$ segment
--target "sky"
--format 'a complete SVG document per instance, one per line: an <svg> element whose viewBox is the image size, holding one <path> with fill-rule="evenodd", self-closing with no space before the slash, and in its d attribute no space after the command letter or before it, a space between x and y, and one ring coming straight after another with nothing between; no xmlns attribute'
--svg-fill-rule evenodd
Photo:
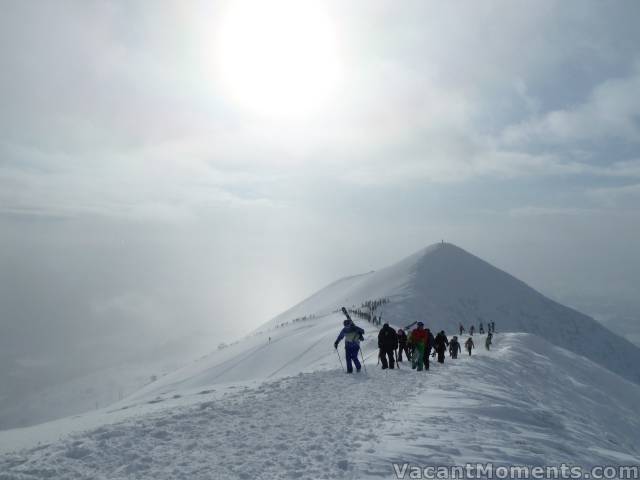
<svg viewBox="0 0 640 480"><path fill-rule="evenodd" d="M383 267L443 238L508 271L553 298L637 313L640 276L640 64L640 4L636 1L356 1L298 2L274 0L267 3L94 1L2 2L0 14L0 351L21 363L66 361L70 369L107 362L145 346L201 331L217 332L222 340L240 336L339 277Z"/></svg>

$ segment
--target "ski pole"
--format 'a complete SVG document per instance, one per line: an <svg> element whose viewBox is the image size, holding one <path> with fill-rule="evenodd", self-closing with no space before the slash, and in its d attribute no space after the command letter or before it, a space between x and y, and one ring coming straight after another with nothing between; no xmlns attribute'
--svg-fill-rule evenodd
<svg viewBox="0 0 640 480"><path fill-rule="evenodd" d="M400 369L400 365L398 361L398 359L397 350L394 350L394 352L396 363L397 368Z"/></svg>
<svg viewBox="0 0 640 480"><path fill-rule="evenodd" d="M338 356L341 367L344 373L345 369L340 356L339 353L338 349L336 348L335 350Z"/></svg>
<svg viewBox="0 0 640 480"><path fill-rule="evenodd" d="M360 350L359 348L362 360L362 366L364 370L365 373L367 373L366 367L365 364L364 358L361 347Z"/></svg>

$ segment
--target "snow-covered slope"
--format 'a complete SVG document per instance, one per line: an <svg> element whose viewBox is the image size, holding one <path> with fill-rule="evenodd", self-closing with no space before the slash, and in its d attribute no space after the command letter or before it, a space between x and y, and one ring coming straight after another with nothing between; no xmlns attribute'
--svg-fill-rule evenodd
<svg viewBox="0 0 640 480"><path fill-rule="evenodd" d="M589 318L549 300L512 277L452 245L437 244L383 270L340 280L268 323L248 337L161 378L109 408L29 428L0 432L0 480L68 479L106 479L392 478L392 461L420 465L458 465L470 462L539 466L566 462L582 466L640 464L640 385L622 377L634 378L637 351ZM422 318L433 328L451 331L462 321L467 325L478 316L497 322L494 350L477 349L474 353L418 373L404 366L399 370L381 371L376 365L376 327L358 320L366 330L363 348L367 371L348 376L343 373L333 342L342 325L342 315L333 311L342 304L353 305L383 297L391 299L384 307L384 319L397 326ZM600 349L611 348L611 358L595 355L593 345ZM476 334L476 345L483 346L484 337ZM511 333L517 329L534 333Z"/></svg>
<svg viewBox="0 0 640 480"><path fill-rule="evenodd" d="M470 324L478 326L479 322L495 321L498 332L526 332L540 335L552 343L589 358L632 381L640 382L640 349L627 340L613 333L591 318L544 296L516 278L456 246L448 243L439 243L426 248L387 268L337 281L267 323L264 328L272 327L302 316L316 313L323 314L333 311L340 305L360 306L364 301L387 297L391 302L384 306L383 318L400 326L422 319L426 325L454 333L462 322L468 330Z"/></svg>
<svg viewBox="0 0 640 480"><path fill-rule="evenodd" d="M131 406L127 409L101 413L42 426L39 432L67 432L93 424L93 428L61 439L45 438L37 447L0 456L1 480L70 479L202 479L287 478L308 479L331 478L392 478L394 462L425 466L492 462L496 465L559 465L564 462L588 468L593 465L640 464L640 387L587 360L529 334L497 334L493 351L480 350L421 373L407 369L380 371L370 361L367 373L347 376L339 369L314 371L276 379L228 385L214 384L204 390L190 390L192 384L174 385L171 394ZM260 350L263 361L275 363L287 344L273 341ZM38 432L34 427L28 432L13 432L16 438L30 434L32 443ZM0 445L6 444L8 432L0 432ZM304 358L293 362L304 370ZM326 351L326 358L336 354Z"/></svg>
<svg viewBox="0 0 640 480"><path fill-rule="evenodd" d="M121 402L129 404L144 399L169 397L179 391L197 390L213 385L242 381L261 380L293 375L303 372L311 372L323 369L334 369L338 364L338 358L333 348L333 343L342 326L343 316L336 314L331 314L294 323L286 327L254 334L220 351L215 352L182 369L176 371L161 378ZM365 351L372 353L375 348L374 340L378 330L365 322L361 325L365 328L367 339L363 345Z"/></svg>

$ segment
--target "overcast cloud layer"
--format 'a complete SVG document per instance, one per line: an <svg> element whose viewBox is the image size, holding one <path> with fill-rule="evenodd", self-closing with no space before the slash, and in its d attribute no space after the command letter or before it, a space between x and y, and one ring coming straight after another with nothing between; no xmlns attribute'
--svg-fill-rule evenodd
<svg viewBox="0 0 640 480"><path fill-rule="evenodd" d="M381 267L443 238L483 257L552 296L596 298L618 305L634 305L640 278L640 46L640 2L632 0L613 2L567 1L329 2L325 8L335 23L343 67L342 83L323 110L312 117L277 120L251 114L231 102L212 67L216 28L226 3L192 2L3 2L0 8L0 305L0 350L10 355L50 357L90 353L99 361L130 350L141 340L164 339L203 329L216 329L224 338L241 335L337 277Z"/></svg>

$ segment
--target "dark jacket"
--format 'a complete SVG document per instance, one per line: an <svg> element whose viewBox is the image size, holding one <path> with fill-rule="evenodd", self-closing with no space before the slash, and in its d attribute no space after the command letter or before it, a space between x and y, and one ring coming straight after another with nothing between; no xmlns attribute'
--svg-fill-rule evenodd
<svg viewBox="0 0 640 480"><path fill-rule="evenodd" d="M427 328L426 330L428 337L425 350L428 354L430 352L432 348L435 348L435 339L431 331Z"/></svg>
<svg viewBox="0 0 640 480"><path fill-rule="evenodd" d="M387 325L385 325L380 331L378 337L378 348L385 349L390 349L395 350L398 346L398 338L397 334L394 329Z"/></svg>
<svg viewBox="0 0 640 480"><path fill-rule="evenodd" d="M442 333L438 333L435 338L435 347L436 351L443 352L447 349L446 348L449 344L447 337Z"/></svg>

